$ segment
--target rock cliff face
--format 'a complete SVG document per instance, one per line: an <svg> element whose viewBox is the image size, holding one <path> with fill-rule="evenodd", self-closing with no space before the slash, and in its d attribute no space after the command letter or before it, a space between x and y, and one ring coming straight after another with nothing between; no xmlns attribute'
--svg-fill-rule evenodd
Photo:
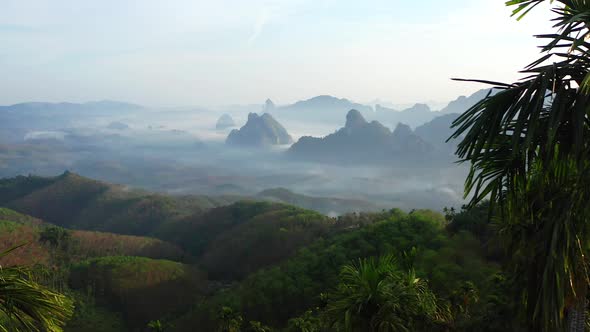
<svg viewBox="0 0 590 332"><path fill-rule="evenodd" d="M461 114L453 113L448 113L440 116L427 123L420 126L415 129L416 134L435 147L450 154L451 154L455 151L458 140L454 140L447 142L447 139L454 133L455 129L451 128L453 121Z"/></svg>
<svg viewBox="0 0 590 332"><path fill-rule="evenodd" d="M414 133L407 125L400 124L393 133L387 128L377 121L367 122L358 110L352 110L347 113L345 126L334 133L323 138L303 137L287 151L290 156L297 159L315 161L363 163L368 164L388 161L398 158L402 158L429 152L433 148Z"/></svg>
<svg viewBox="0 0 590 332"><path fill-rule="evenodd" d="M226 140L226 144L237 146L247 146L260 147L274 145L280 145L291 144L293 141L291 137L283 126L274 119L270 114L266 113L260 116L254 113L250 113L248 116L248 122L241 128L232 130Z"/></svg>
<svg viewBox="0 0 590 332"><path fill-rule="evenodd" d="M411 128L407 124L399 123L395 129L392 134L392 148L395 153L406 154L410 153L413 154L420 154L427 153L433 150L432 146L420 137L413 132Z"/></svg>

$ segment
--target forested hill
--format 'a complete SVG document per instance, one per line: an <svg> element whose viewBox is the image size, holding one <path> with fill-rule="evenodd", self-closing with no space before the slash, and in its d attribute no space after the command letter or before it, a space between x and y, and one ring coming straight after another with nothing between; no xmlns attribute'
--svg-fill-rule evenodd
<svg viewBox="0 0 590 332"><path fill-rule="evenodd" d="M65 227L81 229L106 231L124 234L141 235L149 234L168 222L197 213L202 213L211 208L236 202L240 197L178 196L170 196L145 192L89 179L70 172L66 172L59 176L50 178L31 176L21 176L14 178L0 180L0 206L9 207L17 211L37 217L51 223Z"/></svg>
<svg viewBox="0 0 590 332"><path fill-rule="evenodd" d="M60 176L49 178L31 176L0 180L0 205L37 218L51 224L70 229L152 237L175 244L183 251L182 260L186 262L197 262L207 268L213 278L228 280L239 279L261 267L268 266L294 254L300 248L316 240L357 224L348 218L331 218L316 212L281 203L280 201L304 198L303 204L314 204L313 199L283 190L279 196L276 190L264 193L264 201L247 200L239 197L171 196L148 193L85 178L69 172ZM334 199L326 199L325 204L331 207ZM354 201L335 200L341 204L349 204Z"/></svg>
<svg viewBox="0 0 590 332"><path fill-rule="evenodd" d="M305 331L302 326L321 326L327 299L321 294L332 294L338 284L341 267L364 257L396 255L404 266L413 266L420 278L427 280L443 307L449 309L449 319L439 322L426 321L415 331L473 331L493 331L511 326L513 320L500 318L512 309L508 289L498 267L498 254L487 242L489 228L485 220L485 206L478 209L484 213L465 212L444 216L430 211L414 211L408 214L396 209L375 213L349 214L335 218L281 203L246 201L191 212L190 200L161 199L170 210L158 208L152 211L175 211L168 219L150 224L140 213L118 218L102 214L110 222L98 223L99 218L93 219L95 229L111 228L120 232L143 230L137 225L153 225L144 231L148 236L123 235L77 229L90 225L82 219L106 206L116 213L145 200L145 193L134 192L70 174L50 179L33 177L3 180L1 193L3 201L22 210L31 209L37 218L4 208L0 208L0 240L9 245L27 242L27 246L0 260L3 265L16 264L34 266L42 282L75 298L77 310L65 331L151 331L147 325L161 324L168 331L193 331L196 325L204 331L215 331L233 319L244 332L257 326L269 331ZM54 226L47 217L68 229ZM477 291L477 301L471 297Z"/></svg>
<svg viewBox="0 0 590 332"><path fill-rule="evenodd" d="M493 246L485 245L477 239L487 227L480 214L485 214L486 207L480 207L473 212L462 212L445 221L442 215L428 211L416 211L406 214L396 209L383 214L367 216L370 221L348 230L316 241L283 263L251 274L246 279L230 288L215 294L178 320L174 320L175 331L189 331L194 326L200 326L205 330L213 330L228 318L240 320L247 329L249 322L262 322L271 326L266 331L322 331L322 321L329 312L325 311L332 293L345 286L339 279L342 266L349 264L358 266L360 258L396 255L399 263L405 268L414 268L419 277L425 279L435 292L441 306L447 308L451 317L448 321L434 322L425 320L416 325L411 331L512 331L517 319L509 313L512 308L508 284L494 259L496 252ZM350 297L350 301L364 301L363 295L370 295L371 276L360 273L354 277L368 282L362 285L364 293L356 298ZM480 225L480 231L468 231L465 226ZM327 329L325 331L341 331L338 329Z"/></svg>
<svg viewBox="0 0 590 332"><path fill-rule="evenodd" d="M357 217L335 219L310 211L278 203L243 201L163 223L148 236L133 236L58 227L45 221L5 208L0 208L0 241L9 247L28 243L11 255L0 258L1 266L21 265L33 266L41 281L63 292L71 292L81 310L70 323L71 331L133 331L145 327L151 320L170 316L175 317L202 300L203 296L217 290L221 286L241 279L261 268L272 266L292 256L300 249L324 237L329 237L365 222ZM125 229L127 224L134 224L134 219L121 219L120 229ZM116 323L112 327L103 319Z"/></svg>
<svg viewBox="0 0 590 332"><path fill-rule="evenodd" d="M14 178L0 179L0 206L5 206L24 213L38 217L61 226L139 235L150 233L169 221L204 212L212 208L223 206L245 199L285 203L331 215L363 211L379 211L379 207L367 201L326 197L314 197L298 194L281 188L266 190L251 197L231 195L219 196L193 195L182 196L157 194L90 179L70 172L54 177L20 176ZM132 223L124 222L133 219Z"/></svg>

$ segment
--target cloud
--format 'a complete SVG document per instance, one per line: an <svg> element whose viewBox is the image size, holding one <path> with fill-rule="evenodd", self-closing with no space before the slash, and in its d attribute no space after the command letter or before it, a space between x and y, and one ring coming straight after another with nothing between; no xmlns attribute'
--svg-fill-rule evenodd
<svg viewBox="0 0 590 332"><path fill-rule="evenodd" d="M266 7L263 7L260 12L256 20L254 27L253 32L248 40L248 44L253 44L259 36L263 30L265 26L269 21L271 18L271 12L270 8Z"/></svg>

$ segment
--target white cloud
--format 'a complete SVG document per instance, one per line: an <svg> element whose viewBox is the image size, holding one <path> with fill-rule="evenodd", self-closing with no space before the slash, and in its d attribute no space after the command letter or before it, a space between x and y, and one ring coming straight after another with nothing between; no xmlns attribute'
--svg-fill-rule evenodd
<svg viewBox="0 0 590 332"><path fill-rule="evenodd" d="M270 8L266 7L263 7L260 12L255 23L252 35L250 37L248 40L248 43L251 44L256 40L261 33L265 25L267 24L271 17L271 12Z"/></svg>

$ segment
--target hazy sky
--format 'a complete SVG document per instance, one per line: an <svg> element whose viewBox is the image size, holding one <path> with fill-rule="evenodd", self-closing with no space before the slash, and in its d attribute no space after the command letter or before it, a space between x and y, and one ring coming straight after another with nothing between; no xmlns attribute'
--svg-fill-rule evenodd
<svg viewBox="0 0 590 332"><path fill-rule="evenodd" d="M155 106L262 103L268 97L280 105L321 94L329 94L362 102L378 98L398 103L434 100L446 101L479 89L479 85L451 82L450 77L472 77L506 81L518 78L516 71L537 56L537 42L530 35L550 31L546 6L524 21L516 22L501 0L150 0L0 0L0 105L26 101L83 101L103 99L123 100Z"/></svg>

